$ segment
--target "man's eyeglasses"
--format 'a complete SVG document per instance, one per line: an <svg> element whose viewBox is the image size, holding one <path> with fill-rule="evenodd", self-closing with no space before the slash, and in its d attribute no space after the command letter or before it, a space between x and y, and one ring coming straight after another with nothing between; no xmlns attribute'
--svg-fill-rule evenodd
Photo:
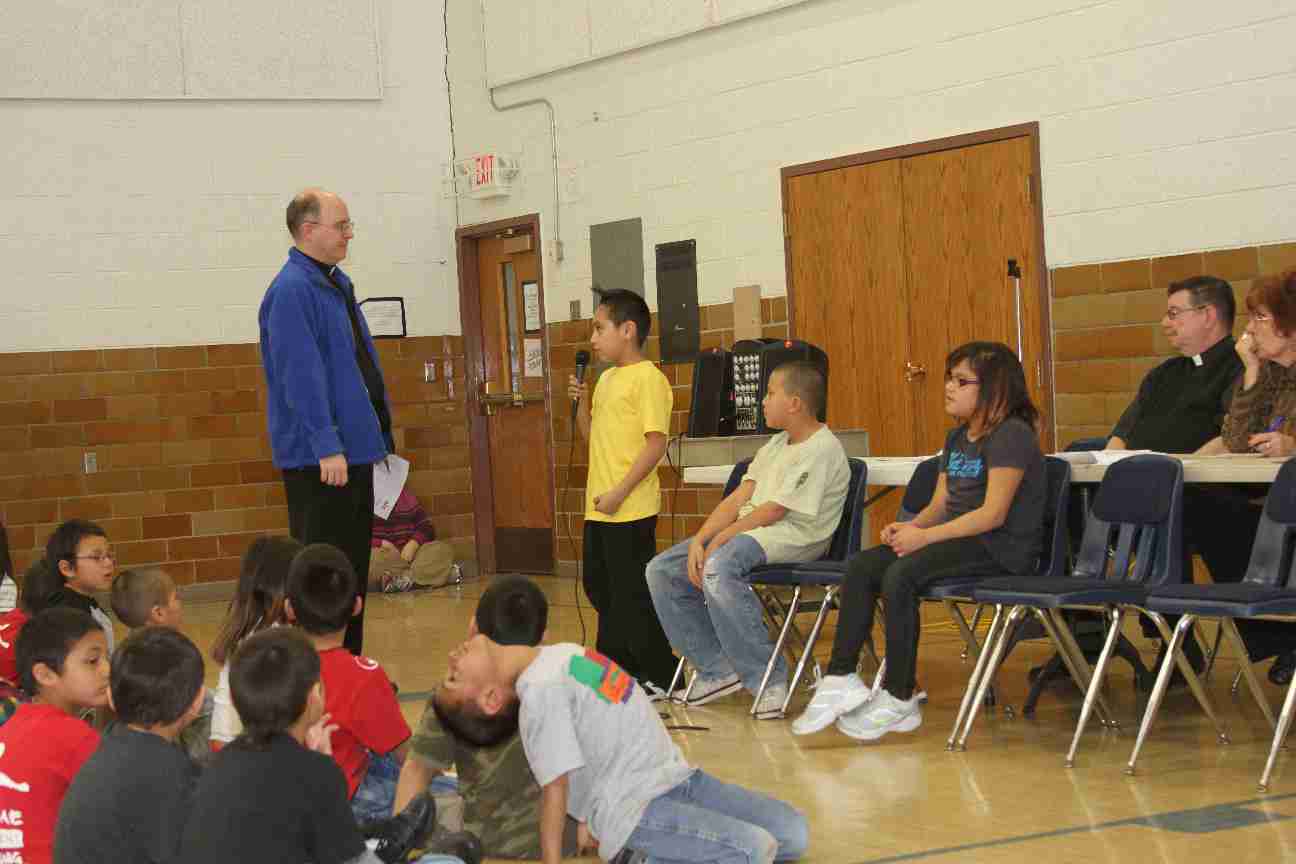
<svg viewBox="0 0 1296 864"><path fill-rule="evenodd" d="M1264 313L1257 310L1250 313L1250 316L1252 320L1258 323L1264 323L1272 321L1273 316L1270 314Z"/></svg>
<svg viewBox="0 0 1296 864"><path fill-rule="evenodd" d="M354 233L356 223L351 220L345 220L334 223L328 224L327 227L331 227L342 233ZM317 221L307 221L303 224L325 225L327 224Z"/></svg>
<svg viewBox="0 0 1296 864"><path fill-rule="evenodd" d="M1169 306L1166 311L1165 316L1169 320L1174 321L1179 317L1189 312L1202 310L1206 308L1206 304L1186 307L1181 307Z"/></svg>
<svg viewBox="0 0 1296 864"><path fill-rule="evenodd" d="M96 552L90 555L76 555L72 557L77 560L90 560L98 563L102 563L106 561L116 562L116 554L110 550L106 552Z"/></svg>
<svg viewBox="0 0 1296 864"><path fill-rule="evenodd" d="M966 378L961 376L953 376L947 372L944 379L947 385L952 382L956 384L959 389L975 384L979 384L979 379Z"/></svg>

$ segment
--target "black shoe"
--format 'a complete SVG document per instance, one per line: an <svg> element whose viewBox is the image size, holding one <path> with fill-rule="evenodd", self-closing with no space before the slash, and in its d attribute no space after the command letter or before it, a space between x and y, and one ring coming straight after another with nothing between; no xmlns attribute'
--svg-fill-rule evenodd
<svg viewBox="0 0 1296 864"><path fill-rule="evenodd" d="M396 864L404 861L410 851L423 845L436 818L436 805L432 797L425 792L413 798L399 815L362 826L362 834L368 839L379 839L374 854L386 864Z"/></svg>
<svg viewBox="0 0 1296 864"><path fill-rule="evenodd" d="M440 834L430 837L421 850L422 854L439 854L452 856L458 858L466 864L479 864L483 856L483 850L479 839L474 833L464 831Z"/></svg>
<svg viewBox="0 0 1296 864"><path fill-rule="evenodd" d="M1291 683L1296 667L1296 652L1285 652L1277 656L1268 671L1268 680L1276 686L1286 686Z"/></svg>
<svg viewBox="0 0 1296 864"><path fill-rule="evenodd" d="M609 864L641 864L647 860L647 854L642 852L625 847L607 863Z"/></svg>

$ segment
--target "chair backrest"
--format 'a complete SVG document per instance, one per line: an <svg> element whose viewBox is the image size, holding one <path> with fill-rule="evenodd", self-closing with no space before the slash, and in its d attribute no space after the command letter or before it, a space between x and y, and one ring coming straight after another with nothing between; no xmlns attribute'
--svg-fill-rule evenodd
<svg viewBox="0 0 1296 864"><path fill-rule="evenodd" d="M845 561L860 550L865 494L867 483L867 463L860 458L848 458L851 474L847 494L843 504L842 514L827 551L819 560L824 561ZM724 493L726 497L736 490L743 480L752 460L749 458L736 463L724 488Z"/></svg>
<svg viewBox="0 0 1296 864"><path fill-rule="evenodd" d="M939 480L941 456L934 456L923 461L916 468L906 488L900 509L897 514L897 521L904 522L912 520L932 500Z"/></svg>
<svg viewBox="0 0 1296 864"><path fill-rule="evenodd" d="M1073 570L1074 576L1156 585L1183 582L1182 530L1183 466L1177 459L1157 454L1140 454L1123 459L1109 466L1096 494Z"/></svg>
<svg viewBox="0 0 1296 864"><path fill-rule="evenodd" d="M1039 563L1037 571L1040 576L1048 578L1062 577L1066 575L1069 549L1069 509L1071 474L1071 464L1065 460L1050 456L1045 458L1046 491L1042 541Z"/></svg>
<svg viewBox="0 0 1296 864"><path fill-rule="evenodd" d="M735 491L742 482L753 458L747 458L739 461L734 465L730 475L724 487L723 494L726 498Z"/></svg>
<svg viewBox="0 0 1296 864"><path fill-rule="evenodd" d="M1296 557L1293 553L1296 548L1296 459L1283 464L1269 490L1253 544L1249 564L1243 581L1263 585L1296 587Z"/></svg>
<svg viewBox="0 0 1296 864"><path fill-rule="evenodd" d="M848 458L851 474L847 494L843 504L842 515L827 551L821 560L846 561L860 551L866 486L867 486L867 464L862 458Z"/></svg>

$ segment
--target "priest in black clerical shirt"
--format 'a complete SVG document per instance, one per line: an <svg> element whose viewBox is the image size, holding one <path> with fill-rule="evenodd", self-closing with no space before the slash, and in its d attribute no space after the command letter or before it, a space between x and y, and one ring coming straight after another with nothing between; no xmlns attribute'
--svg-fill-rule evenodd
<svg viewBox="0 0 1296 864"><path fill-rule="evenodd" d="M1229 282L1210 276L1199 276L1169 285L1166 312L1161 322L1168 340L1181 354L1152 369L1144 379L1135 398L1115 426L1105 449L1144 449L1167 453L1192 453L1218 435L1231 400L1232 389L1243 369L1235 350L1232 334L1236 302Z"/></svg>

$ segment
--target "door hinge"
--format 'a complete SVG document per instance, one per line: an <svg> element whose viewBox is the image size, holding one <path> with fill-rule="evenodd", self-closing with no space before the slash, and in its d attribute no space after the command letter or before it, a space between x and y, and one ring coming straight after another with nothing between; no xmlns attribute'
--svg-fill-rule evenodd
<svg viewBox="0 0 1296 864"><path fill-rule="evenodd" d="M1035 364L1036 368L1037 385L1041 390L1043 389L1042 372L1042 360L1037 360Z"/></svg>
<svg viewBox="0 0 1296 864"><path fill-rule="evenodd" d="M1028 203L1034 203L1033 186L1033 174L1028 172L1025 176L1025 187L1026 199Z"/></svg>

